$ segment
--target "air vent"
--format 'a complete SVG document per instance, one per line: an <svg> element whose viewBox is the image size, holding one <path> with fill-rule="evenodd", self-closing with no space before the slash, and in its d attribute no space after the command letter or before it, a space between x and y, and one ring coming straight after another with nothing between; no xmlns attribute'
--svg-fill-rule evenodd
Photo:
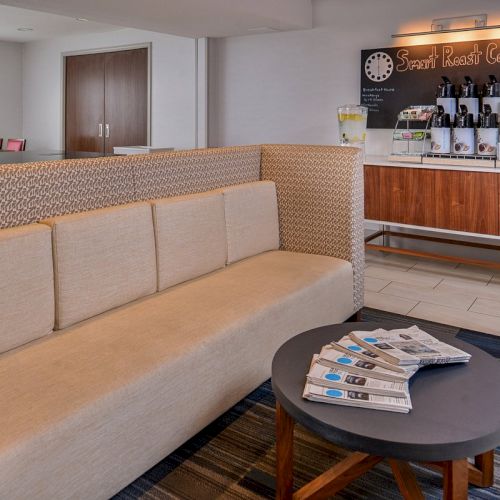
<svg viewBox="0 0 500 500"><path fill-rule="evenodd" d="M248 32L255 33L268 33L281 31L281 30L277 28L269 27L263 26L265 27L258 27L248 28Z"/></svg>

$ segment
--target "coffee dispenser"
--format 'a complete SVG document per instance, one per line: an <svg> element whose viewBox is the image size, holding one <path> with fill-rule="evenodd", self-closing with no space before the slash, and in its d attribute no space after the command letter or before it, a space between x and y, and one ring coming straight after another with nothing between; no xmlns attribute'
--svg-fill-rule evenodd
<svg viewBox="0 0 500 500"><path fill-rule="evenodd" d="M467 106L463 104L459 106L460 110L455 116L454 127L452 137L452 152L456 154L473 155L475 150L475 139L474 119L473 114L468 112Z"/></svg>
<svg viewBox="0 0 500 500"><path fill-rule="evenodd" d="M445 113L445 108L441 105L437 105L437 112L433 114L431 124L431 152L439 154L449 154L451 150L451 140L450 117L450 113Z"/></svg>
<svg viewBox="0 0 500 500"><path fill-rule="evenodd" d="M483 90L483 110L485 110L485 105L490 105L492 113L500 114L500 84L494 75L489 75L489 79L490 81L485 84Z"/></svg>
<svg viewBox="0 0 500 500"><path fill-rule="evenodd" d="M498 117L497 113L493 113L490 104L483 104L483 113L480 113L479 117L476 142L477 142L477 154L483 156L496 156L497 152L497 145L499 136L498 125Z"/></svg>
<svg viewBox="0 0 500 500"><path fill-rule="evenodd" d="M452 120L454 120L457 109L456 92L455 85L451 82L447 76L442 76L443 82L438 85L436 95L436 103L439 110L439 106L442 106L444 111L442 112L449 115Z"/></svg>
<svg viewBox="0 0 500 500"><path fill-rule="evenodd" d="M479 98L478 87L469 76L465 76L465 83L461 84L460 89L460 94L458 102L459 106L463 105L467 107L468 112L472 114L475 120L477 119L479 112Z"/></svg>

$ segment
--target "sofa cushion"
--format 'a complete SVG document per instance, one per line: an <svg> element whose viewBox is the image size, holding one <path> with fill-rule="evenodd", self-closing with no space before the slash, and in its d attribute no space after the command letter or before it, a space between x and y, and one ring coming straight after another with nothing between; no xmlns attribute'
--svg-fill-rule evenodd
<svg viewBox="0 0 500 500"><path fill-rule="evenodd" d="M0 230L0 353L16 347L50 333L54 326L54 292L51 235L49 229L42 225L34 224L11 229Z"/></svg>
<svg viewBox="0 0 500 500"><path fill-rule="evenodd" d="M158 291L174 285L195 278L225 266L227 255L227 246L224 213L224 202L222 193L213 192L179 197L167 198L153 202L158 273Z"/></svg>
<svg viewBox="0 0 500 500"><path fill-rule="evenodd" d="M56 327L60 329L78 322L156 291L156 262L152 210L148 203L138 203L49 219L44 222L52 227L53 241L56 299Z"/></svg>
<svg viewBox="0 0 500 500"><path fill-rule="evenodd" d="M261 181L231 187L223 189L225 208L228 248L228 264L269 250L275 250L279 248L279 231L278 212L275 183L268 181Z"/></svg>
<svg viewBox="0 0 500 500"><path fill-rule="evenodd" d="M9 412L0 412L0 498L23 499L108 498L155 464L269 377L273 355L281 344L301 331L344 320L352 314L352 269L349 263L328 257L275 251L252 257L199 279L172 287L164 292L102 315L23 349L9 353L0 360L0 407L9 406Z"/></svg>

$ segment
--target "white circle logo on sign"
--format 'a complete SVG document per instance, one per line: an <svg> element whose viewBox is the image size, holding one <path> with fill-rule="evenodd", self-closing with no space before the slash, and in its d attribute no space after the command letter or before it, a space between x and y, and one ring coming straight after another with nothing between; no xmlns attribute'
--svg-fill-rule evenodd
<svg viewBox="0 0 500 500"><path fill-rule="evenodd" d="M379 51L372 54L368 57L365 63L365 73L367 77L371 80L375 82L380 82L385 80L390 77L392 73L394 68L394 64L392 59L387 53Z"/></svg>

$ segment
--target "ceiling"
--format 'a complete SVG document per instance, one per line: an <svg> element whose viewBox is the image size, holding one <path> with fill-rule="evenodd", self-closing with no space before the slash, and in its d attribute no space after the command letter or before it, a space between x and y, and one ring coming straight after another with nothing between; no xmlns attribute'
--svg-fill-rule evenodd
<svg viewBox="0 0 500 500"><path fill-rule="evenodd" d="M26 42L62 36L103 32L121 29L120 27L100 23L79 21L72 17L68 17L57 15L44 13L2 5L0 5L0 41L19 42ZM18 31L18 28L32 28L32 31Z"/></svg>
<svg viewBox="0 0 500 500"><path fill-rule="evenodd" d="M83 0L0 0L0 40L7 32L7 25L13 30L12 37L19 25L19 18L6 23L3 16L4 5L52 14L40 23L40 33L50 31L49 24L58 17L61 25L54 26L53 36L77 33L107 31L121 27L129 27L188 37L220 37L242 35L280 30L306 29L312 27L312 11L311 0ZM77 22L74 18L86 18L90 22ZM35 32L24 32L25 37L29 33L36 37ZM70 19L61 20L59 16L65 16ZM21 24L29 24L29 19ZM28 41L21 37L19 41Z"/></svg>

